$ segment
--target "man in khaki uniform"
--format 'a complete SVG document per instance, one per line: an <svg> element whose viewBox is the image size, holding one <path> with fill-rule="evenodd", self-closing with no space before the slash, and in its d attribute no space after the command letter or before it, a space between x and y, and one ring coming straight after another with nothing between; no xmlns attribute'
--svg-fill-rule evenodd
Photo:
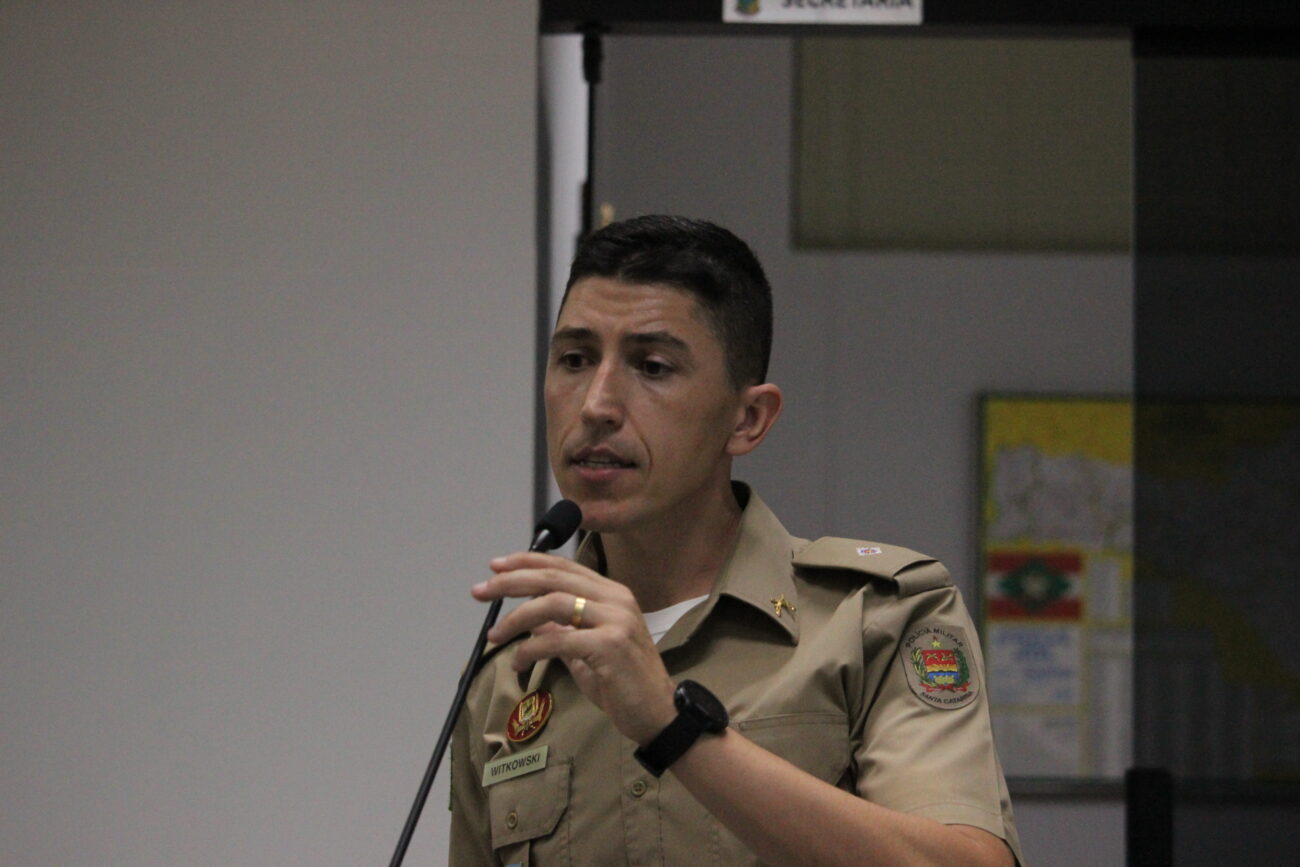
<svg viewBox="0 0 1300 867"><path fill-rule="evenodd" d="M718 226L679 218L645 217L612 225L583 240L551 343L545 390L550 460L561 490L582 507L587 536L575 559L523 552L491 561L494 577L472 589L475 598L530 597L489 633L499 650L478 676L452 742L453 865L897 864L1012 865L1020 856L1009 801L991 737L981 655L969 617L943 566L914 551L867 541L792 538L754 492L731 480L731 461L759 446L781 411L781 391L765 379L771 339L771 295L760 266L744 243Z"/></svg>

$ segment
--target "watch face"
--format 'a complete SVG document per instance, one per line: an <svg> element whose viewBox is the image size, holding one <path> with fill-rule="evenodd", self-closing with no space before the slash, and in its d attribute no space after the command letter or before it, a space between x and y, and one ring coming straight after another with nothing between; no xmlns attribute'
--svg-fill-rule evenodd
<svg viewBox="0 0 1300 867"><path fill-rule="evenodd" d="M698 720L708 732L717 732L725 728L729 720L728 713L724 705L706 688L691 680L684 680L678 685L675 696L675 703L680 711Z"/></svg>

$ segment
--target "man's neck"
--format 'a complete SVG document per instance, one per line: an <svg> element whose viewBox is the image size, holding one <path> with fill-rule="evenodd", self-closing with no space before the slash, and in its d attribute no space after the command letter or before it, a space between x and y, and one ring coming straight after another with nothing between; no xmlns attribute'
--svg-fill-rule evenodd
<svg viewBox="0 0 1300 867"><path fill-rule="evenodd" d="M607 576L631 588L642 611L657 611L683 601L710 593L735 545L741 523L742 511L728 482L725 491L720 491L699 509L676 515L655 527L620 533L601 533Z"/></svg>

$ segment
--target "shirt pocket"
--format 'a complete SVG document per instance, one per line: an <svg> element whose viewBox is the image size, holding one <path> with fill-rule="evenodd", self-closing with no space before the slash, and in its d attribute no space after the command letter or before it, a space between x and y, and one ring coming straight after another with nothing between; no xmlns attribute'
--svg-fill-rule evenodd
<svg viewBox="0 0 1300 867"><path fill-rule="evenodd" d="M546 863L570 864L567 836L560 825L569 805L572 759L552 762L543 770L492 785L487 790L491 843L502 864L526 867L540 856L546 858Z"/></svg>
<svg viewBox="0 0 1300 867"><path fill-rule="evenodd" d="M845 717L837 713L811 712L783 714L733 721L732 726L746 737L763 748L783 758L816 778L835 785L843 778L851 763L848 723Z"/></svg>

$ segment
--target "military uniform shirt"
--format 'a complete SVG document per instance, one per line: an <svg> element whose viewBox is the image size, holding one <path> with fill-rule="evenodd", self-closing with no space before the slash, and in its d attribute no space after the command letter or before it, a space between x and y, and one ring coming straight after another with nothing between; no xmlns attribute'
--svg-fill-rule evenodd
<svg viewBox="0 0 1300 867"><path fill-rule="evenodd" d="M1019 861L1020 851L1003 774L992 742L981 655L971 620L945 569L937 561L901 547L827 537L812 543L790 536L758 497L739 484L736 492L745 506L738 541L708 599L684 615L657 645L671 678L702 682L727 706L734 730L818 778L882 806L948 823L977 826L1007 841ZM582 695L560 661L545 661L518 675L510 669L513 645L501 651L478 676L456 729L452 750L451 865L747 865L761 862L669 773L655 779L633 756L635 747ZM536 688L550 692L554 710L539 734L522 744L506 738L507 721L522 697ZM593 568L600 566L599 536L587 537L575 559ZM484 785L484 770L493 770L506 778Z"/></svg>

